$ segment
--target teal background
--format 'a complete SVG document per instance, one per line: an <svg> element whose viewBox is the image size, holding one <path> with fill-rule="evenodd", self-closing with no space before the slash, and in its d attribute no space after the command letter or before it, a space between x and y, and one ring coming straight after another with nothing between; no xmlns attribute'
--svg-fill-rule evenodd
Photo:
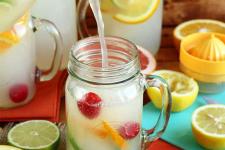
<svg viewBox="0 0 225 150"><path fill-rule="evenodd" d="M197 108L201 106L206 105L206 103L202 97L203 96L205 96L214 100L218 103L223 104L225 104L225 92L221 92L223 93L215 94L199 94L196 100L192 106L181 112L171 113L169 123L167 128L165 132L162 136L162 139L183 149L192 150L205 150L200 145L196 143L195 139L192 133L191 124L191 119L193 111L197 109ZM143 128L148 128L153 127L159 115L159 109L155 108L152 103L150 103L144 106L143 115L143 119L142 123Z"/></svg>

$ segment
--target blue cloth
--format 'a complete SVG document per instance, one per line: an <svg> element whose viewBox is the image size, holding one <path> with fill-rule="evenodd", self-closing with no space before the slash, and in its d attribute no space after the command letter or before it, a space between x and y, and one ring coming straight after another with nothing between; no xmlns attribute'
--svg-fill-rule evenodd
<svg viewBox="0 0 225 150"><path fill-rule="evenodd" d="M195 139L192 133L191 124L191 120L192 114L194 110L201 106L206 105L206 103L201 96L205 96L214 100L220 104L225 104L225 92L217 94L199 94L196 100L192 106L181 112L171 113L171 114L168 126L165 132L162 136L161 138L166 141L179 147L183 149L192 150L204 150L195 140ZM152 103L150 103L144 106L143 115L143 119L142 124L143 128L146 128L153 127L158 117L159 113L159 109L155 108Z"/></svg>

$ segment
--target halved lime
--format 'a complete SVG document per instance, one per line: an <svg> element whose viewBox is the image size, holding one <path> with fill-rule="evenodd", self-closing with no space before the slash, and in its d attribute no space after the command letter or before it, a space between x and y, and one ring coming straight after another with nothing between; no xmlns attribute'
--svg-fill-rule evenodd
<svg viewBox="0 0 225 150"><path fill-rule="evenodd" d="M0 150L22 150L20 149L12 146L4 145L0 145Z"/></svg>
<svg viewBox="0 0 225 150"><path fill-rule="evenodd" d="M59 141L60 134L59 130L56 125L48 121L42 120L31 120L33 121L29 121L18 124L12 128L9 132L8 137L8 142L12 145L18 147L22 149L31 150L53 150L57 149L57 148Z"/></svg>

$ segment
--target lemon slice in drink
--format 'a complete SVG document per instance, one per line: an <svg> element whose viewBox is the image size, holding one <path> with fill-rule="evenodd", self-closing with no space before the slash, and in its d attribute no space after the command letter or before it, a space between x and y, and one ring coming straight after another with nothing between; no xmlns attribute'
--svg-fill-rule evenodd
<svg viewBox="0 0 225 150"><path fill-rule="evenodd" d="M216 150L219 149L224 150L225 148L225 105L213 104L209 104L211 105L207 105L200 107L199 108L195 110L192 116L192 130L195 137L198 143L204 147L208 149L212 149Z"/></svg>
<svg viewBox="0 0 225 150"><path fill-rule="evenodd" d="M31 150L53 150L57 149L58 144L59 140L60 134L59 130L56 125L48 121L42 120L31 120L33 121L29 121L18 124L12 128L9 132L8 137L8 142L12 145L22 149Z"/></svg>
<svg viewBox="0 0 225 150"><path fill-rule="evenodd" d="M22 150L20 149L12 146L4 145L0 145L0 150Z"/></svg>
<svg viewBox="0 0 225 150"><path fill-rule="evenodd" d="M196 98L198 93L199 89L197 82L191 78L187 76L182 73L174 71L166 70L161 70L153 72L154 75L157 75L161 77L166 80L169 86L171 92L172 98L172 111L174 112L178 112L183 110L187 108L192 105ZM154 105L158 108L161 108L162 106L161 95L159 89L151 87L147 89L147 92Z"/></svg>
<svg viewBox="0 0 225 150"><path fill-rule="evenodd" d="M32 5L35 1L36 0L0 0L0 32L2 32L8 30L15 24L17 20L25 14L30 9Z"/></svg>
<svg viewBox="0 0 225 150"><path fill-rule="evenodd" d="M140 23L145 21L153 15L159 6L160 0L102 0L101 6L102 10L103 10L107 12L113 11L114 15L113 13L114 20L115 19L121 22L129 24L135 24Z"/></svg>
<svg viewBox="0 0 225 150"><path fill-rule="evenodd" d="M177 49L179 50L179 46L182 39L187 36L193 33L202 32L214 32L221 33L225 34L225 23L220 21L207 19L194 19L196 20L192 20L184 22L179 25L175 28L173 33L174 39L174 43Z"/></svg>

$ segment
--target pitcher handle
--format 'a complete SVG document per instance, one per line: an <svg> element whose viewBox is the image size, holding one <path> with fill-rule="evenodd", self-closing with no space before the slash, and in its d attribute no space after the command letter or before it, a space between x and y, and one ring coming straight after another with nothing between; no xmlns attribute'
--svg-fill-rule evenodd
<svg viewBox="0 0 225 150"><path fill-rule="evenodd" d="M162 97L162 108L158 119L156 124L155 125L152 129L144 130L143 129L142 135L143 139L142 140L142 150L144 150L148 147L151 142L156 140L162 135L166 128L167 127L170 115L172 100L170 92L168 85L165 80L158 76L153 75L149 75L145 77L146 80L145 85L145 89L152 87L155 87L159 89L161 93Z"/></svg>
<svg viewBox="0 0 225 150"><path fill-rule="evenodd" d="M38 72L37 77L38 77L40 81L46 81L50 80L57 74L58 70L60 70L61 61L62 61L63 48L62 37L59 31L55 25L51 22L45 19L40 19L32 16L33 26L33 31L35 32L39 30L40 28L44 28L48 30L46 31L53 37L55 44L55 51L53 60L51 66L50 70L49 70L46 72L38 70Z"/></svg>
<svg viewBox="0 0 225 150"><path fill-rule="evenodd" d="M77 20L77 25L79 34L82 39L86 37L92 36L89 31L86 23L86 14L89 4L88 0L81 0L78 2L77 9L77 15L78 13Z"/></svg>

